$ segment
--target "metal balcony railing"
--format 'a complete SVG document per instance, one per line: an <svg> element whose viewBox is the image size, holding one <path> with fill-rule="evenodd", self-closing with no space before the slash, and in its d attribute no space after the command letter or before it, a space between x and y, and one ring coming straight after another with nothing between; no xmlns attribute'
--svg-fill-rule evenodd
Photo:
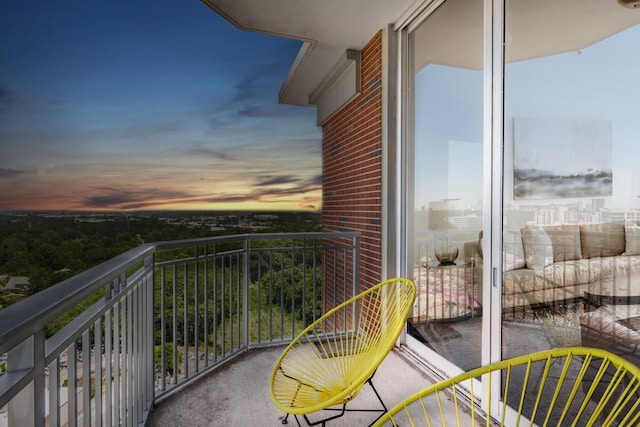
<svg viewBox="0 0 640 427"><path fill-rule="evenodd" d="M159 402L199 377L249 348L287 343L324 312L357 292L359 266L360 238L358 233L326 233L248 234L147 244L136 248L0 311L0 352L6 359L6 372L0 376L0 426L81 426L143 425L154 402Z"/></svg>

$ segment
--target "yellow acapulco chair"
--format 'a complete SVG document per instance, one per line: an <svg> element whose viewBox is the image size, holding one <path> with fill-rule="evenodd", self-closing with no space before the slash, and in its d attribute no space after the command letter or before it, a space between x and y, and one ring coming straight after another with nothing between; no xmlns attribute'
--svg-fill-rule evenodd
<svg viewBox="0 0 640 427"><path fill-rule="evenodd" d="M287 414L282 423L286 425L289 415L293 414L299 424L298 415L302 415L309 425L323 424L345 414L347 403L355 398L366 382L371 386L383 408L370 411L384 413L387 409L371 380L377 368L391 350L402 331L413 306L416 294L416 287L413 281L403 278L393 278L380 283L333 308L302 331L286 348L278 359L271 376L270 389L272 400L277 407ZM330 416L312 422L308 415L323 410L333 411Z"/></svg>
<svg viewBox="0 0 640 427"><path fill-rule="evenodd" d="M581 347L567 347L523 355L471 370L435 384L407 398L391 409L376 422L375 426L524 426L640 426L640 368L625 359L600 349ZM497 392L491 393L493 384L501 386L504 399L500 399ZM486 408L492 408L493 418L487 417ZM488 398L481 399L483 392Z"/></svg>

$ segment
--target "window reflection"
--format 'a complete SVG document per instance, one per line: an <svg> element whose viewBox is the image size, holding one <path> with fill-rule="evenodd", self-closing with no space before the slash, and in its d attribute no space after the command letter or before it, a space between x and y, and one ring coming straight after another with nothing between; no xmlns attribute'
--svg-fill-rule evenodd
<svg viewBox="0 0 640 427"><path fill-rule="evenodd" d="M527 2L507 1L505 89L504 194L503 357L552 347L584 345L611 349L638 362L640 354L636 349L640 328L640 255L636 245L636 230L640 230L640 172L638 165L640 125L635 114L640 108L640 99L632 77L640 74L640 58L635 53L640 45L640 12L620 7L616 2L579 2L566 0L559 2ZM527 336L526 346L520 345L523 334Z"/></svg>
<svg viewBox="0 0 640 427"><path fill-rule="evenodd" d="M448 0L412 33L414 74L413 85L413 193L411 216L409 268L419 288L416 308L410 321L413 335L448 360L465 369L480 365L482 298L481 268L477 262L479 235L482 228L482 182L483 176L482 151L482 45L483 1Z"/></svg>

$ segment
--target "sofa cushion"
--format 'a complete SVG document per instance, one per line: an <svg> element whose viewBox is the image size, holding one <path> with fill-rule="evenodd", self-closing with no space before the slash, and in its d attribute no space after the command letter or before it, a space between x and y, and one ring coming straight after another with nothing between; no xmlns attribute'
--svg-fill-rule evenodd
<svg viewBox="0 0 640 427"><path fill-rule="evenodd" d="M551 265L546 266L542 269L536 270L536 274L555 286L559 288L583 284L588 284L594 282L600 281L606 273L602 267L601 258L587 259L555 262Z"/></svg>
<svg viewBox="0 0 640 427"><path fill-rule="evenodd" d="M543 274L537 274L542 270L521 269L523 270L517 270L505 272L503 275L503 294L505 289L515 292L527 293L532 291L557 287L553 282L546 279Z"/></svg>
<svg viewBox="0 0 640 427"><path fill-rule="evenodd" d="M614 256L622 254L625 250L625 228L623 223L600 223L596 224L580 225L580 237L582 249L582 258L588 258Z"/></svg>
<svg viewBox="0 0 640 427"><path fill-rule="evenodd" d="M603 272L603 275L611 275L615 277L626 276L630 274L634 274L640 271L640 256L632 256L620 255L620 256L600 258Z"/></svg>
<svg viewBox="0 0 640 427"><path fill-rule="evenodd" d="M548 226L544 226L543 228L550 237L553 249L553 256L554 262L577 260L582 258L581 242L580 233L580 227L576 224L564 224L566 225Z"/></svg>
<svg viewBox="0 0 640 427"><path fill-rule="evenodd" d="M640 255L640 227L636 226L626 226L625 229L625 250L624 254L628 256Z"/></svg>
<svg viewBox="0 0 640 427"><path fill-rule="evenodd" d="M503 229L503 272L526 267L525 257L522 239L522 234L521 230L517 228L511 229Z"/></svg>
<svg viewBox="0 0 640 427"><path fill-rule="evenodd" d="M531 269L541 268L551 264L554 262L552 242L549 236L541 226L533 226L527 225L522 232L522 237L526 266Z"/></svg>

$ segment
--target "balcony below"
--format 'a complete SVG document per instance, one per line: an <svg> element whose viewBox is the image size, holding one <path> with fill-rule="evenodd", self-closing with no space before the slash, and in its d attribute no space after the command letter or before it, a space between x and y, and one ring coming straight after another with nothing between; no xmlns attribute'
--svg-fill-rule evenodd
<svg viewBox="0 0 640 427"><path fill-rule="evenodd" d="M272 348L250 350L158 403L151 411L147 425L151 427L182 425L193 427L202 426L279 426L284 416L272 403L269 392L269 382L272 369L284 346L270 347ZM432 383L427 374L409 353L397 348L389 354L374 376L373 383L389 409L408 396L424 388ZM340 418L329 423L332 427L345 426L368 426L379 414L370 412L351 412ZM377 409L379 405L371 388L366 384L356 399L348 407L360 409ZM452 425L456 425L454 410L450 413ZM295 426L296 422L290 416L289 425ZM318 419L310 416L311 421Z"/></svg>

